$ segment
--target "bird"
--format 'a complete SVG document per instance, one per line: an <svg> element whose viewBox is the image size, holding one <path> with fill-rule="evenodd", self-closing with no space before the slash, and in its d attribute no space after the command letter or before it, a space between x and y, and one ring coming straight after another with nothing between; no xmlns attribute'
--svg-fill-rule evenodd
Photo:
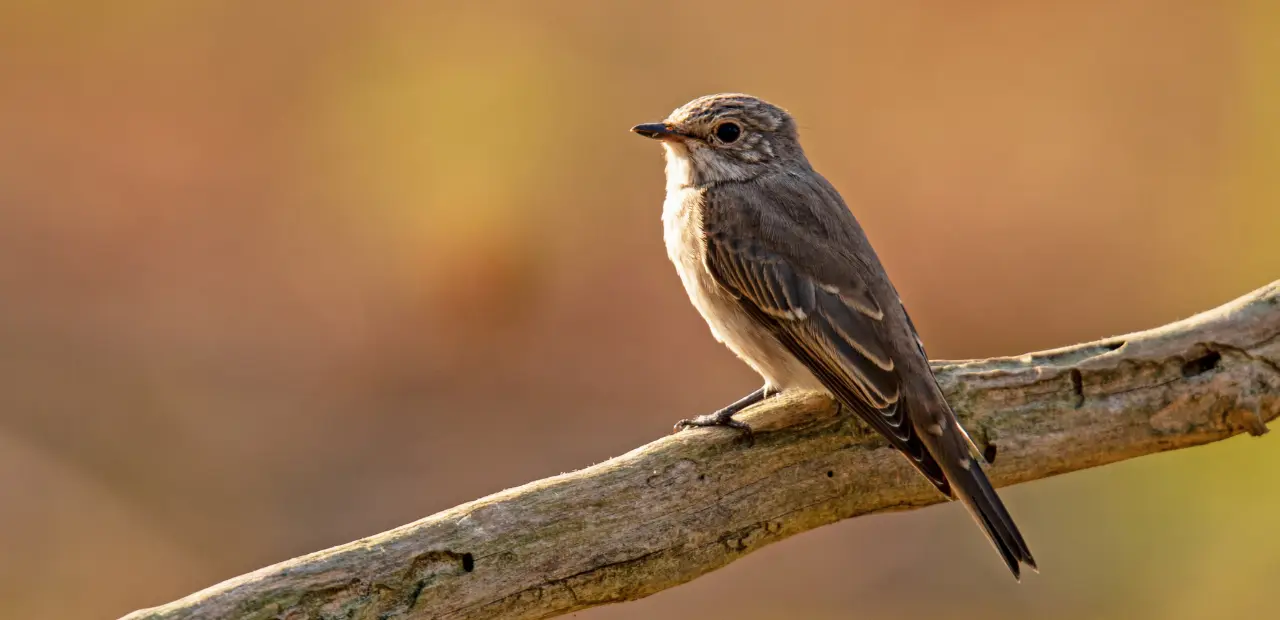
<svg viewBox="0 0 1280 620"><path fill-rule="evenodd" d="M791 390L824 392L875 430L946 498L961 500L1018 581L1023 565L1039 572L1024 538L978 462L977 451L939 387L920 338L896 290L856 218L834 186L811 166L800 144L797 123L785 109L745 93L723 93L699 97L675 109L661 122L635 125L632 132L661 142L665 152L666 192L662 214L666 250L692 303L706 321L713 335L765 379L762 387L713 413L679 421L674 430L719 426L752 430L733 416L748 407Z"/></svg>

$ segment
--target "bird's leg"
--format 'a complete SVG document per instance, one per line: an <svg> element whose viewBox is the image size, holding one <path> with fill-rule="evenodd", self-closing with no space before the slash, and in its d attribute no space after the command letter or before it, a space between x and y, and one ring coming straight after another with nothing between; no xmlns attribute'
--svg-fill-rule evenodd
<svg viewBox="0 0 1280 620"><path fill-rule="evenodd" d="M675 424L674 431L678 432L690 427L701 427L722 426L744 430L750 433L751 429L748 424L732 419L733 415L778 393L776 389L772 391L767 384L731 404L713 413L679 421Z"/></svg>

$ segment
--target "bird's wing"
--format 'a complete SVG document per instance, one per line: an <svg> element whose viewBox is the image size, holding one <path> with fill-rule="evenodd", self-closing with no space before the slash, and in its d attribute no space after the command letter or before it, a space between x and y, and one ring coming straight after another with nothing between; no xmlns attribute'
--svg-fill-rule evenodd
<svg viewBox="0 0 1280 620"><path fill-rule="evenodd" d="M947 403L938 395L936 401L903 398L898 356L919 355L927 365L924 349L907 318L908 331L916 341L909 346L893 347L885 311L901 303L894 294L892 299L877 299L869 285L872 267L841 247L833 237L860 233L852 219L823 220L802 201L823 200L823 207L846 209L833 188L818 182L815 195L784 185L769 187L759 184L710 196L702 214L706 267L718 284L735 296L743 309L777 338L835 397L881 434L944 494L962 500L989 537L1016 578L1022 562L1034 568L1036 564L1024 540L987 477L970 455L971 445Z"/></svg>
<svg viewBox="0 0 1280 620"><path fill-rule="evenodd" d="M736 297L744 309L762 324L838 398L899 450L944 494L951 495L947 478L913 426L901 393L901 384L890 349L885 344L884 307L874 298L855 264L838 256L823 257L821 247L808 247L805 253L816 253L824 271L822 279L814 276L794 260L755 241L766 237L782 247L795 247L804 240L778 238L788 233L785 227L771 227L769 231L743 229L753 225L750 218L714 218L704 223L706 266L717 282Z"/></svg>

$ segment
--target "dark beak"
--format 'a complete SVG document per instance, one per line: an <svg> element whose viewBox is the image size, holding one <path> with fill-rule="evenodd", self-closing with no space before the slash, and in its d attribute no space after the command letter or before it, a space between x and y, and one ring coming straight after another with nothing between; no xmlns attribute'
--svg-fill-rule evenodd
<svg viewBox="0 0 1280 620"><path fill-rule="evenodd" d="M637 125L630 130L641 136L658 140L678 140L683 139L683 135L670 126L663 123L649 123Z"/></svg>

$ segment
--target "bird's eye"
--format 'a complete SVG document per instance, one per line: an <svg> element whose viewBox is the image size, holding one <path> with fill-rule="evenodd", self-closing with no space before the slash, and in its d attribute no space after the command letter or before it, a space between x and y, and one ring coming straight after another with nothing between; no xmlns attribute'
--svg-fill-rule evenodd
<svg viewBox="0 0 1280 620"><path fill-rule="evenodd" d="M715 135L717 139L726 144L734 142L741 136L741 129L738 124L731 122L725 122L718 125L715 129Z"/></svg>

